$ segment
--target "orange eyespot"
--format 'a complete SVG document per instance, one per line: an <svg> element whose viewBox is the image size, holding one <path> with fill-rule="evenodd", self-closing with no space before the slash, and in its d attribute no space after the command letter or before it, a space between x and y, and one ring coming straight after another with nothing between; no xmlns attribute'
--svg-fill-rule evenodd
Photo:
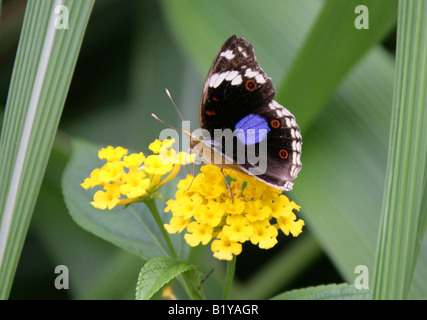
<svg viewBox="0 0 427 320"><path fill-rule="evenodd" d="M273 128L279 128L281 124L279 120L275 119L270 122L270 123Z"/></svg>
<svg viewBox="0 0 427 320"><path fill-rule="evenodd" d="M233 66L235 66L239 65L240 61L240 59L236 58L235 57L232 61Z"/></svg>
<svg viewBox="0 0 427 320"><path fill-rule="evenodd" d="M288 150L282 149L279 151L279 157L283 159L287 159L289 155L287 151Z"/></svg>
<svg viewBox="0 0 427 320"><path fill-rule="evenodd" d="M252 91L256 89L257 87L257 86L254 80L250 79L246 81L245 86L248 91Z"/></svg>

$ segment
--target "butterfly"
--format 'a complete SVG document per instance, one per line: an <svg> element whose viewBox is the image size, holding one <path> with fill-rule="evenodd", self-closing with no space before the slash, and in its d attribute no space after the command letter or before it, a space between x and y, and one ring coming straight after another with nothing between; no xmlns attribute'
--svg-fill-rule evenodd
<svg viewBox="0 0 427 320"><path fill-rule="evenodd" d="M294 116L289 111L274 100L275 92L274 86L271 80L260 67L256 59L253 47L245 38L232 36L225 41L215 58L209 71L204 85L200 105L200 122L203 135L197 134L189 129L184 131L190 138L190 147L197 149L199 154L207 161L222 168L227 168L253 176L266 184L282 190L288 191L292 190L294 180L297 176L301 168L301 155L302 137Z"/></svg>

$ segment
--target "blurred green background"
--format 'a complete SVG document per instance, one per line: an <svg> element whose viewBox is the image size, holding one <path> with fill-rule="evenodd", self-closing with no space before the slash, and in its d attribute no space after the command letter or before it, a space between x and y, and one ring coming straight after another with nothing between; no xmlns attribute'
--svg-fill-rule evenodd
<svg viewBox="0 0 427 320"><path fill-rule="evenodd" d="M223 42L232 34L244 37L253 44L261 67L272 78L277 90L278 101L292 112L301 126L303 139L302 170L289 197L302 206L302 216L306 223L303 234L296 239L281 237L275 249L265 251L247 244L237 261L235 297L264 299L287 290L326 283L352 282L355 277L354 268L362 263L373 269L386 162L391 107L397 12L397 1L380 1L385 10L378 10L372 1L363 1L371 10L369 30L355 30L354 25L356 1L349 1L350 5L342 5L337 1L328 1L332 10L321 15L325 2L316 0L282 1L211 1L169 0L159 1L104 0L96 1L79 56L55 143L11 292L11 299L113 299L134 298L136 280L143 261L82 229L71 219L63 201L60 184L61 174L71 154L70 141L73 137L88 139L100 145L118 145L145 152L164 126L149 116L153 111L162 119L174 125L179 124L179 119L163 89L169 88L185 119L190 120L194 129L198 123L198 107L205 77L212 61ZM25 7L25 0L3 1L0 32L0 106L4 107ZM209 248L197 248L192 256L202 267L204 275L214 267L216 271L205 282L206 297L217 299L224 265L212 258ZM67 265L70 271L70 290L55 290L53 283L55 278L54 269L56 265ZM259 290L262 281L269 285ZM423 248L421 258L427 260Z"/></svg>

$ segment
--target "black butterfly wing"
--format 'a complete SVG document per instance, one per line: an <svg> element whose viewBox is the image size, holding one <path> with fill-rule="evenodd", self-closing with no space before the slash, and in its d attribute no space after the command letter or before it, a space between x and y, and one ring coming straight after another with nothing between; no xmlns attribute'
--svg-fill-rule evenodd
<svg viewBox="0 0 427 320"><path fill-rule="evenodd" d="M234 128L235 124L245 115L260 107L267 101L271 101L275 95L275 90L271 80L260 67L255 58L255 54L252 45L243 38L237 38L234 34L224 43L217 55L209 71L204 87L201 101L200 114L200 118L201 126L211 132L214 129Z"/></svg>
<svg viewBox="0 0 427 320"><path fill-rule="evenodd" d="M280 189L291 190L293 185L291 181L295 179L301 167L300 159L302 142L300 132L293 115L286 109L273 100L275 93L274 85L271 80L260 67L256 59L252 45L243 38L232 36L224 43L216 57L209 71L204 87L201 101L200 116L201 127L209 132L212 139L215 135L215 129L236 131L237 128L243 130L243 136L238 134L233 136L233 150L226 150L227 143L223 140L214 144L223 154L227 154L233 161L231 168L252 175L266 183ZM248 129L264 129L268 132L266 136L256 136L250 139L246 133ZM259 163L254 163L253 159L248 158L249 151L259 155ZM262 142L267 142L267 147L261 146Z"/></svg>

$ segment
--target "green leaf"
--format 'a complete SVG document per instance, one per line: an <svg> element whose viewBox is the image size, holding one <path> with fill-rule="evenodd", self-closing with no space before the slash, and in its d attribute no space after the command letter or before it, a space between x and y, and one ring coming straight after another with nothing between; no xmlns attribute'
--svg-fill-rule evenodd
<svg viewBox="0 0 427 320"><path fill-rule="evenodd" d="M291 107L301 129L303 129L318 116L343 78L348 72L361 58L367 51L385 37L396 24L397 12L397 0L349 0L345 1L337 0L327 0L304 42L289 71L284 82L278 90L277 100ZM355 20L360 14L355 14L355 8L361 5L365 5L364 22L368 24L369 29L356 29Z"/></svg>
<svg viewBox="0 0 427 320"><path fill-rule="evenodd" d="M170 255L168 248L151 214L144 203L134 203L126 208L120 207L109 210L102 210L94 208L90 203L96 190L92 189L86 190L79 185L89 176L91 171L102 166L104 161L99 160L97 156L100 147L91 144L80 140L75 140L73 144L73 154L71 159L65 170L63 177L62 185L65 202L72 217L80 226L98 236L147 260L156 256L162 255L166 256ZM170 236L179 257L186 257L188 246L184 245L183 237L178 234ZM168 219L166 214L161 213L163 220Z"/></svg>
<svg viewBox="0 0 427 320"><path fill-rule="evenodd" d="M198 267L186 264L180 261L166 257L156 257L146 262L140 272L138 279L136 290L136 300L148 300L160 289L174 278L185 272L191 271L195 274L197 273ZM198 279L195 275L192 280Z"/></svg>
<svg viewBox="0 0 427 320"><path fill-rule="evenodd" d="M282 293L277 296L272 299L274 300L366 300L370 299L370 291L363 289L357 289L352 285L347 284L343 283L344 284L335 284L323 285L301 289L294 290Z"/></svg>
<svg viewBox="0 0 427 320"><path fill-rule="evenodd" d="M232 297L239 300L252 299L262 299L269 298L283 288L289 287L293 284L300 274L304 273L305 269L310 267L312 263L321 257L323 252L317 240L309 233L304 233L287 246L285 250L281 250L264 263L262 267L253 274L248 280L234 288Z"/></svg>
<svg viewBox="0 0 427 320"><path fill-rule="evenodd" d="M114 299L126 297L132 299L134 295L135 280L141 268L141 258L135 255L123 250L84 230L73 221L64 203L61 188L61 179L63 171L71 156L71 145L68 137L58 132L52 150L46 172L31 222L31 237L37 237L37 242L41 243L53 264L64 264L72 271L69 275L70 290L67 292L72 299ZM31 265L25 268L21 263L18 268L29 270ZM12 287L12 297L14 294L14 287ZM128 292L131 287L133 292ZM46 270L50 275L51 271Z"/></svg>
<svg viewBox="0 0 427 320"><path fill-rule="evenodd" d="M313 121L309 120L311 111L308 106L301 106L302 110L296 121L303 123L307 114L308 125L303 130L302 169L289 196L302 206L302 213L308 227L346 281L353 283L355 266L366 265L373 275L382 199L383 195L393 89L394 59L378 42L357 59L342 64L350 68L345 76L337 85L330 99ZM322 2L318 1L226 1L209 1L163 0L163 9L174 34L183 51L200 66L200 73L205 75L219 47L226 38L234 33L249 40L254 46L258 61L266 73L273 78L276 88L280 88L280 82L292 68L293 63L321 9ZM426 296L427 290L427 242L422 246L409 297L417 298ZM373 39L380 40L376 29L360 30L370 44ZM328 75L336 73L335 66L331 60L330 68L316 83L321 86L323 81L329 82ZM324 51L316 54L329 55L335 49L332 44ZM300 113L285 101L281 101L291 112ZM373 11L381 14L380 9L374 6ZM278 273L267 275L271 277L282 276ZM187 108L194 113L194 104ZM349 23L354 23L355 14ZM309 73L300 76L310 77ZM329 23L335 23L335 17ZM393 12L391 19L397 15Z"/></svg>
<svg viewBox="0 0 427 320"><path fill-rule="evenodd" d="M380 232L373 293L376 299L403 299L407 298L425 231L426 209L427 145L427 97L426 93L427 83L427 9L427 1L399 1L399 16L394 93L393 98L392 121L390 133L390 142Z"/></svg>
<svg viewBox="0 0 427 320"><path fill-rule="evenodd" d="M10 289L45 170L76 62L94 1L28 1L7 100L6 111L0 141L0 298L6 298L9 294ZM61 4L67 6L69 14L68 29L57 29L55 24L58 14L54 9Z"/></svg>

